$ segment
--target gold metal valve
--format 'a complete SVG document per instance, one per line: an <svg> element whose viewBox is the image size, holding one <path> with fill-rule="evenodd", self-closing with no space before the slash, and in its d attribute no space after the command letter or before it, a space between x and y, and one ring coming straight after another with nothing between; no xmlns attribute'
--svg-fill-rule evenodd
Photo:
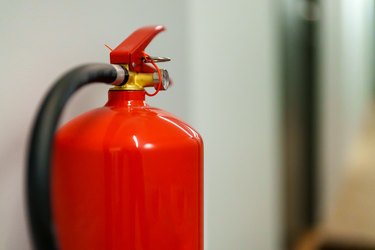
<svg viewBox="0 0 375 250"><path fill-rule="evenodd" d="M127 65L120 65L123 67L127 69L128 71L129 76L128 80L124 85L120 86L116 86L111 89L112 90L144 90L145 87L153 87L157 88L157 87L159 83L159 77L157 72L151 73L140 73L134 72L129 70L129 66ZM166 90L168 87L169 83L169 79L168 72L165 70L161 69L162 79L162 83L161 90Z"/></svg>

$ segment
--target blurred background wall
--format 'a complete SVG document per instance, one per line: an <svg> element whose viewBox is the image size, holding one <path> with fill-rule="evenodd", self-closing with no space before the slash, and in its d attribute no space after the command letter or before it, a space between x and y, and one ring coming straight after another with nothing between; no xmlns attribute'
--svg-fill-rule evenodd
<svg viewBox="0 0 375 250"><path fill-rule="evenodd" d="M322 216L332 210L335 195L341 183L353 141L363 126L364 120L368 112L372 112L371 105L373 100L374 80L374 33L375 29L374 22L374 1L368 0L355 1L345 0L321 1L320 49L319 53L320 63L320 86L319 104L321 125L320 170L321 192L320 212Z"/></svg>
<svg viewBox="0 0 375 250"><path fill-rule="evenodd" d="M329 238L328 235L340 235L339 244L345 249L362 249L363 245L357 245L347 248L348 237L343 237L342 230L354 229L357 233L349 235L351 239L364 237L363 232L369 233L368 225L375 225L370 215L364 216L368 222L364 231L364 225L355 224L364 219L359 217L360 209L354 206L349 209L342 209L349 204L344 202L367 200L359 203L368 206L373 203L364 193L375 191L367 184L356 186L352 183L360 182L366 183L362 176L366 175L359 167L365 165L371 169L370 159L358 161L360 155L364 154L364 149L371 150L368 142L358 142L358 137L363 135L364 124L369 123L368 116L372 111L374 76L373 72L374 4L371 0L354 1L284 0L282 6L282 36L281 59L283 112L282 133L283 184L285 193L283 197L283 232L286 246L299 241L314 231L318 231L321 238ZM354 149L354 141L362 146ZM354 173L348 173L348 168L355 169ZM370 130L365 132L370 136ZM339 220L349 222L344 224ZM363 234L359 237L359 230ZM330 226L326 227L328 221Z"/></svg>
<svg viewBox="0 0 375 250"><path fill-rule="evenodd" d="M279 137L280 133L280 105L278 77L279 66L277 21L279 12L275 1L239 1L235 2L219 1L196 1L191 2L189 24L190 68L189 83L192 87L189 101L192 123L204 135L206 160L205 171L205 228L207 249L278 249L281 241L280 234L280 198L281 198Z"/></svg>
<svg viewBox="0 0 375 250"><path fill-rule="evenodd" d="M28 135L34 114L42 97L54 80L71 67L88 62L108 62L108 51L103 44L114 47L136 28L147 24L162 24L167 26L167 31L156 38L147 51L156 56L169 56L174 60L166 65L175 83L171 89L148 101L152 104L168 110L191 123L203 134L206 147L205 186L205 237L207 249L277 249L279 241L279 168L278 136L277 55L276 15L273 1L245 1L237 0L228 2L206 1L47 1L1 1L0 30L1 37L0 64L2 78L0 96L1 121L0 160L0 249L30 249L27 233L23 191L25 152ZM100 85L81 90L71 101L65 113L64 121L91 108L103 105L106 99L107 87Z"/></svg>

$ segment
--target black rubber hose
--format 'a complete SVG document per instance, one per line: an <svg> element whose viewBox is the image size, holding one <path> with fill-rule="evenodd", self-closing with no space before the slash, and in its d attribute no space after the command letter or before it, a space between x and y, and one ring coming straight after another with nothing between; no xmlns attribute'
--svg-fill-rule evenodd
<svg viewBox="0 0 375 250"><path fill-rule="evenodd" d="M51 197L51 168L54 138L58 123L64 107L71 96L80 88L88 84L97 82L110 83L114 82L117 78L118 71L113 65L107 64L88 64L73 69L58 80L49 91L39 109L33 128L28 150L27 173L27 205L29 221L34 249L47 250L53 250L60 249L56 237L52 214ZM127 81L128 74L125 69L125 78L123 82Z"/></svg>

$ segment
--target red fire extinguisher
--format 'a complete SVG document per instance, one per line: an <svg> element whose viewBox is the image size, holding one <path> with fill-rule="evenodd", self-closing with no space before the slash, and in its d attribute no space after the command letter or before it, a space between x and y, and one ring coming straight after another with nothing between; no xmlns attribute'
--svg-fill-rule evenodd
<svg viewBox="0 0 375 250"><path fill-rule="evenodd" d="M159 57L151 57L144 52L145 48L158 33L165 29L161 26L152 26L138 29L110 53L111 64L89 64L75 68L60 78L45 97L34 124L29 148L27 178L27 199L31 233L35 249L100 250L203 250L203 143L199 134L187 124L166 111L149 106L145 101L145 95L152 95L169 87L169 77L167 71L157 67L156 63L167 59ZM96 82L101 82L114 85L108 92L108 101L103 107L84 113L63 126L56 132L60 116L66 103L72 94L81 87ZM157 90L152 94L145 91L146 87L153 87Z"/></svg>

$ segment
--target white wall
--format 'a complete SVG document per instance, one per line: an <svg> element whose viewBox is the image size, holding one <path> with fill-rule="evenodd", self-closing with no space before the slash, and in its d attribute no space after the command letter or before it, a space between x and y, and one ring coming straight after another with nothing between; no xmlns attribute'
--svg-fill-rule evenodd
<svg viewBox="0 0 375 250"><path fill-rule="evenodd" d="M237 249L241 250L254 249L279 249L280 191L279 125L279 100L277 76L278 69L276 19L278 15L275 2L271 1L249 1L245 0L219 1L210 0L204 1L194 0L190 6L189 30L190 60L189 68L192 73L189 78L190 93L189 104L192 108L192 124L202 133L205 143L205 229L207 249L220 250Z"/></svg>
<svg viewBox="0 0 375 250"><path fill-rule="evenodd" d="M54 80L70 67L87 62L108 62L108 51L103 47L104 43L114 47L137 27L149 24L165 24L169 30L158 36L147 51L155 55L172 57L174 61L166 65L175 83L170 90L150 100L151 104L164 108L191 122L202 132L206 144L205 201L206 225L205 223L207 250L232 249L277 249L279 221L278 212L278 118L277 114L276 55L275 44L277 40L274 29L274 12L272 1L255 0L251 1L189 1L185 0L175 1L162 0L156 1L50 1L44 0L24 1L8 1L1 4L0 27L1 40L0 55L1 80L0 87L0 113L1 117L0 142L0 248L9 250L30 249L27 236L23 194L25 146L32 119L43 95ZM93 107L102 105L106 98L106 87L99 85L80 91L70 103L64 120Z"/></svg>

